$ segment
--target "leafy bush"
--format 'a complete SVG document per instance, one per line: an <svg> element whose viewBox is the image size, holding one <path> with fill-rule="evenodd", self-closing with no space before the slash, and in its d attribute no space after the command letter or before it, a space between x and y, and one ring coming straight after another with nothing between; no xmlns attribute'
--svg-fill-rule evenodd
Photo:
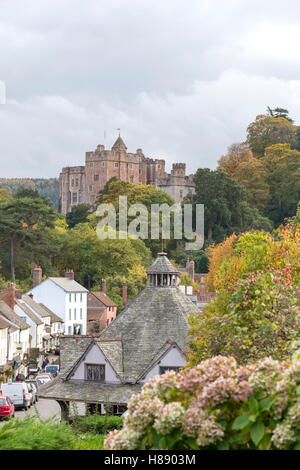
<svg viewBox="0 0 300 470"><path fill-rule="evenodd" d="M55 419L37 420L32 417L27 417L23 420L17 419L12 419L3 425L0 429L0 450L71 450L74 437L72 430L66 423L58 423L53 420Z"/></svg>
<svg viewBox="0 0 300 470"><path fill-rule="evenodd" d="M77 415L73 423L73 428L77 431L81 433L101 434L105 434L109 431L117 429L121 429L123 425L123 418L118 416L106 416L95 414L87 416L82 417Z"/></svg>
<svg viewBox="0 0 300 470"><path fill-rule="evenodd" d="M238 367L234 358L218 356L200 363L197 367L185 369L177 375L172 371L152 378L143 386L141 394L132 396L128 406L129 414L125 417L123 430L111 432L104 441L104 448L109 450L158 449L179 450L186 449L203 450L244 449L253 450L290 449L300 449L300 360L280 362L269 358L265 358L252 365Z"/></svg>
<svg viewBox="0 0 300 470"><path fill-rule="evenodd" d="M24 420L16 419L11 419L0 428L0 450L102 450L103 446L104 436L91 434L74 432L71 426L64 422L58 423L55 418L43 419L33 416L27 416Z"/></svg>

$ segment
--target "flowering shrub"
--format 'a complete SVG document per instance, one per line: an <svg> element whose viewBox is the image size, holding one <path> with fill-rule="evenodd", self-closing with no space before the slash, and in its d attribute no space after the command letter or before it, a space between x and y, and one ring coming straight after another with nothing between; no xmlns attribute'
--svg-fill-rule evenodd
<svg viewBox="0 0 300 470"><path fill-rule="evenodd" d="M280 362L267 357L254 364L240 367L233 357L218 356L202 362L197 367L184 369L177 376L173 370L152 378L144 385L140 394L132 397L128 406L129 414L125 417L123 429L111 432L105 439L104 448L109 450L156 449L259 449L263 450L276 449L300 449L300 360Z"/></svg>

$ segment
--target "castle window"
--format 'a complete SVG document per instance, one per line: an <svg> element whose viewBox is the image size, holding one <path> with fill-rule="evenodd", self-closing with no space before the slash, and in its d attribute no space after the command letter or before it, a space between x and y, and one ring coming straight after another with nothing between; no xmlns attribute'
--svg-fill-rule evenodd
<svg viewBox="0 0 300 470"><path fill-rule="evenodd" d="M79 182L78 178L76 178L76 182L75 183L77 187L79 183Z"/></svg>
<svg viewBox="0 0 300 470"><path fill-rule="evenodd" d="M129 163L129 168L132 169L132 163Z"/></svg>
<svg viewBox="0 0 300 470"><path fill-rule="evenodd" d="M71 184L72 188L74 185L74 179L72 177Z"/></svg>
<svg viewBox="0 0 300 470"><path fill-rule="evenodd" d="M94 174L94 181L99 181L99 174Z"/></svg>
<svg viewBox="0 0 300 470"><path fill-rule="evenodd" d="M114 165L115 168L118 168L119 165L118 162L115 162Z"/></svg>
<svg viewBox="0 0 300 470"><path fill-rule="evenodd" d="M180 198L184 197L183 196L183 190L180 190Z"/></svg>
<svg viewBox="0 0 300 470"><path fill-rule="evenodd" d="M93 381L104 382L105 380L105 365L101 364L85 364L85 379L88 381Z"/></svg>
<svg viewBox="0 0 300 470"><path fill-rule="evenodd" d="M93 168L94 165L93 162L90 162L89 165L90 168Z"/></svg>
<svg viewBox="0 0 300 470"><path fill-rule="evenodd" d="M134 183L133 182L134 178L133 176L130 176L130 182Z"/></svg>
<svg viewBox="0 0 300 470"><path fill-rule="evenodd" d="M89 192L93 191L92 190L92 185L89 185Z"/></svg>
<svg viewBox="0 0 300 470"><path fill-rule="evenodd" d="M77 202L77 193L73 193L72 196L72 202L75 203Z"/></svg>
<svg viewBox="0 0 300 470"><path fill-rule="evenodd" d="M158 166L158 169L162 168L161 167L160 163Z"/></svg>
<svg viewBox="0 0 300 470"><path fill-rule="evenodd" d="M102 161L101 164L102 167L105 167L105 161Z"/></svg>

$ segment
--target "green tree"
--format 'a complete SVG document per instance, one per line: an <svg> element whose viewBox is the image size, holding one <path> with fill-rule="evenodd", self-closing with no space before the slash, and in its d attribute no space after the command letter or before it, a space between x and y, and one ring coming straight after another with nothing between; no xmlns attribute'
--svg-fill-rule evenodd
<svg viewBox="0 0 300 470"><path fill-rule="evenodd" d="M266 148L272 145L280 143L294 144L296 139L296 126L291 122L283 117L275 117L267 115L258 115L255 121L250 124L247 129L247 142L255 157L260 158L264 156Z"/></svg>
<svg viewBox="0 0 300 470"><path fill-rule="evenodd" d="M72 228L79 223L83 223L87 221L87 218L91 211L91 206L88 204L79 204L77 205L72 207L71 211L66 215L66 221L68 225L69 228Z"/></svg>

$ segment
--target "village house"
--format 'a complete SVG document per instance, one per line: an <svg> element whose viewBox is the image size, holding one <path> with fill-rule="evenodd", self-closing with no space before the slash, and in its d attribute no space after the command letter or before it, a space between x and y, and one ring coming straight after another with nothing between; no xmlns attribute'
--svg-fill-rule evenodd
<svg viewBox="0 0 300 470"><path fill-rule="evenodd" d="M9 324L7 320L5 320L2 318L0 318L0 372L4 371L3 370L3 366L7 363L8 357L8 331L11 325Z"/></svg>
<svg viewBox="0 0 300 470"><path fill-rule="evenodd" d="M178 288L180 272L168 259L165 253L161 253L147 272L148 280L147 287L109 324L97 339L90 336L66 336L61 339L60 367L62 371L57 378L40 388L40 397L57 400L61 407L63 419L68 419L68 405L72 402L87 402L92 409L98 408L103 414L105 404L109 403L114 414L122 414L125 410L132 394L139 392L143 384L151 377L169 370L177 371L187 363L186 352L188 344L188 316L192 313L199 314L198 307Z"/></svg>
<svg viewBox="0 0 300 470"><path fill-rule="evenodd" d="M24 354L27 353L30 346L30 326L25 322L23 318L19 317L14 311L7 303L0 299L0 319L4 320L10 324L8 331L8 352L7 357L9 361L19 359L23 359Z"/></svg>
<svg viewBox="0 0 300 470"><path fill-rule="evenodd" d="M106 281L103 279L101 282L100 291L93 291L88 293L87 300L87 333L99 333L103 331L116 317L117 311L117 306L106 294Z"/></svg>
<svg viewBox="0 0 300 470"><path fill-rule="evenodd" d="M50 309L57 317L61 318L63 322L62 329L62 333L69 334L86 334L87 316L87 298L88 290L84 287L74 280L74 275L73 271L65 271L65 277L49 277L42 281L42 271L39 266L35 266L33 272L34 286L27 294L33 296L33 300L37 303L41 303Z"/></svg>

